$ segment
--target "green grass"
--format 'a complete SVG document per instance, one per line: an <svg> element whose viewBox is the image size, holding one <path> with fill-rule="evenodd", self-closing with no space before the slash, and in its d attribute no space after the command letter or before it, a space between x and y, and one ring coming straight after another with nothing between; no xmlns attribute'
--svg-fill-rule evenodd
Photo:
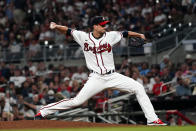
<svg viewBox="0 0 196 131"><path fill-rule="evenodd" d="M1 131L196 131L196 126L181 126L159 127L147 127L145 126L141 127L137 126L139 127L114 127L98 128L72 128L56 129L16 129L18 130L14 129L10 130L9 129L3 130L5 129L1 130L0 128Z"/></svg>

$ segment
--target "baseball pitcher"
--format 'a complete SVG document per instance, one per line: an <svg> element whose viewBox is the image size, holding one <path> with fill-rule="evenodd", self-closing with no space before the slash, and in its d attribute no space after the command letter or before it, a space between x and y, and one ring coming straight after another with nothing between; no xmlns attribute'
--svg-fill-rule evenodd
<svg viewBox="0 0 196 131"><path fill-rule="evenodd" d="M64 99L58 102L47 105L42 107L39 112L35 116L35 120L39 120L50 114L54 113L58 110L63 110L78 106L82 104L90 98L105 89L112 88L128 92L134 92L141 107L147 119L147 125L166 125L166 123L162 122L157 116L151 103L145 91L143 86L139 83L131 78L115 72L115 67L113 58L112 47L120 41L124 37L133 37L140 38L146 40L145 35L138 33L130 31L112 31L108 32L106 31L109 21L101 16L95 16L92 21L92 28L93 28L92 32L87 33L87 32L71 29L66 26L59 25L53 22L50 23L50 29L59 31L67 35L71 35L76 42L80 45L84 53L85 58L87 66L90 71L91 72L87 81L84 86L75 98L69 99Z"/></svg>

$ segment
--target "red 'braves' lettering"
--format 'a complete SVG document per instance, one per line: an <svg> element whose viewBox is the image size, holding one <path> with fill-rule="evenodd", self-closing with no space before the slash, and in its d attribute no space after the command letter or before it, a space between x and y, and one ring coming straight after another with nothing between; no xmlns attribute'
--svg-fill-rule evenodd
<svg viewBox="0 0 196 131"><path fill-rule="evenodd" d="M104 45L99 45L98 47L94 47L90 46L89 45L88 43L84 43L84 51L92 51L94 53L102 53L106 51L108 51L108 53L111 52L111 48L112 49L110 44L108 43L102 44Z"/></svg>
<svg viewBox="0 0 196 131"><path fill-rule="evenodd" d="M84 51L89 51L88 45L90 45L88 43L84 43Z"/></svg>

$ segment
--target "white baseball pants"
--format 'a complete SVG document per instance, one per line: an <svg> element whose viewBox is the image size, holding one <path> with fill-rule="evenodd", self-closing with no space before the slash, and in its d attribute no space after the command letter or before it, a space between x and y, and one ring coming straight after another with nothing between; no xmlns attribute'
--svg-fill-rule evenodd
<svg viewBox="0 0 196 131"><path fill-rule="evenodd" d="M59 110L63 110L78 106L82 104L90 98L100 92L105 89L112 88L117 89L123 91L130 92L134 92L136 95L138 101L144 113L146 118L147 118L147 122L152 122L158 119L157 115L156 115L153 107L145 91L143 86L139 83L131 78L115 72L116 73L114 73L107 75L100 75L95 73L91 73L88 80L84 86L75 98L69 99L70 100L64 99L58 102L47 105L41 108L40 111L43 117L50 114L54 113Z"/></svg>

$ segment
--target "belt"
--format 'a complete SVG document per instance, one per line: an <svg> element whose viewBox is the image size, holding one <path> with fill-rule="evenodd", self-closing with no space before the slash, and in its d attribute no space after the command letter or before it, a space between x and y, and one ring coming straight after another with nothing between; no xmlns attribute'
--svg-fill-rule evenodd
<svg viewBox="0 0 196 131"><path fill-rule="evenodd" d="M115 72L114 68L113 70L111 70L105 73L106 74L101 74L92 70L89 71L92 73L96 73L101 75L105 75L108 74L106 75L111 74Z"/></svg>

